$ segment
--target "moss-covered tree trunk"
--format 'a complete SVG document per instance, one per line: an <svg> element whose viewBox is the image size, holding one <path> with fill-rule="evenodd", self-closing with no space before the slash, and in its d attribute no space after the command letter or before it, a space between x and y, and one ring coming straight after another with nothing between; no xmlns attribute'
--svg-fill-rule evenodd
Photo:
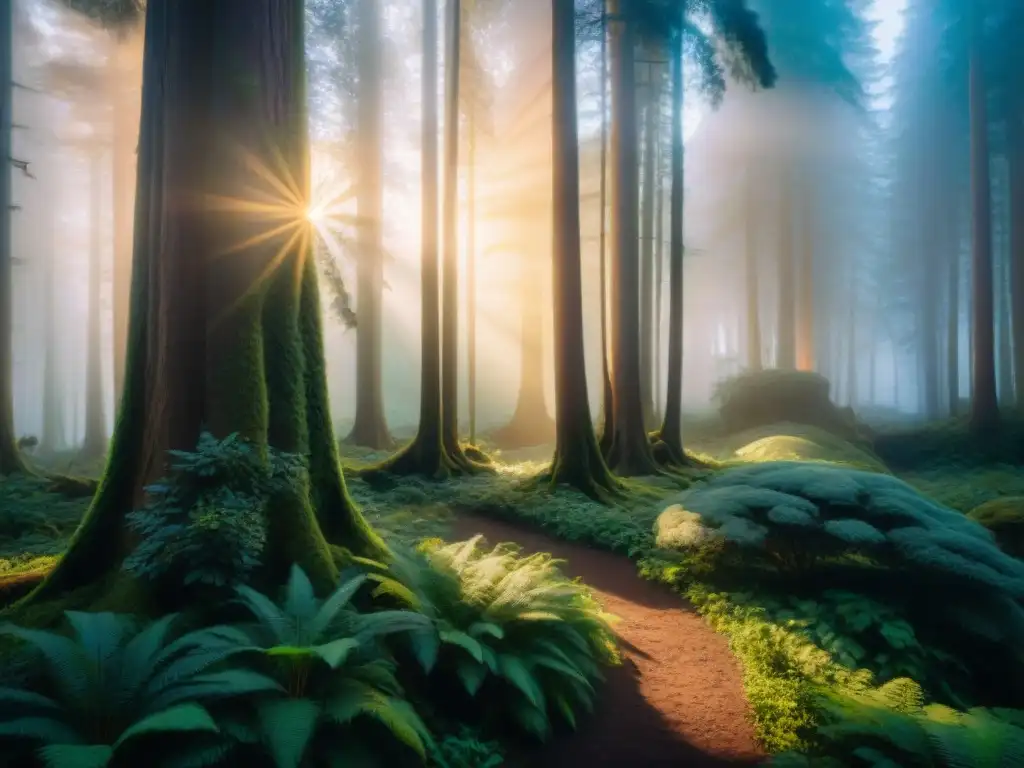
<svg viewBox="0 0 1024 768"><path fill-rule="evenodd" d="M26 465L17 445L14 421L13 392L13 265L11 227L12 195L10 158L13 109L12 90L13 35L12 2L2 2L0 6L0 476L26 470Z"/></svg>
<svg viewBox="0 0 1024 768"><path fill-rule="evenodd" d="M104 401L102 366L101 280L102 268L101 232L102 156L99 148L92 150L90 161L90 225L90 245L88 255L88 309L86 329L85 433L80 453L83 459L94 459L103 455L107 447L107 434Z"/></svg>
<svg viewBox="0 0 1024 768"><path fill-rule="evenodd" d="M612 115L612 238L611 363L613 388L614 430L606 458L610 467L619 474L626 476L650 474L658 471L644 423L641 390L640 274L638 224L639 196L638 171L638 118L636 106L635 67L636 33L629 6L619 0L608 0L606 6L610 23Z"/></svg>
<svg viewBox="0 0 1024 768"><path fill-rule="evenodd" d="M970 423L975 433L982 434L998 426L999 414L996 387L994 324L994 297L991 206L991 183L986 84L981 53L981 11L971 10L970 53L969 73L972 240L971 406Z"/></svg>
<svg viewBox="0 0 1024 768"><path fill-rule="evenodd" d="M61 561L27 601L38 602L82 589L70 602L84 605L108 591L131 544L124 515L142 500L144 485L163 473L167 448L192 449L202 428L220 437L235 432L259 445L307 456L310 483L269 510L265 577L281 580L292 562L301 565L320 587L328 587L336 575L327 540L364 555L381 556L386 549L348 498L329 418L319 298L306 209L309 185L302 0L221 0L217 2L149 1L147 11L130 323L125 391L104 477L91 506Z"/></svg>
<svg viewBox="0 0 1024 768"><path fill-rule="evenodd" d="M752 371L761 370L763 366L760 315L760 296L758 266L758 252L755 241L756 225L755 217L756 213L756 178L753 164L749 163L744 184L743 219L746 309L746 334L747 368Z"/></svg>
<svg viewBox="0 0 1024 768"><path fill-rule="evenodd" d="M680 464L686 461L682 439L682 375L683 371L684 231L684 175L685 149L682 126L684 89L682 37L678 34L673 37L671 50L672 104L670 218L669 268L669 315L667 376L664 411L657 439L664 445L669 463Z"/></svg>
<svg viewBox="0 0 1024 768"><path fill-rule="evenodd" d="M601 454L593 427L588 397L584 355L580 229L578 132L576 112L574 0L551 0L552 13L553 183L554 220L553 284L556 411L556 444L550 472L551 484L566 483L595 498L601 498L618 487Z"/></svg>
<svg viewBox="0 0 1024 768"><path fill-rule="evenodd" d="M383 241L382 236L383 190L383 98L382 45L380 23L380 4L378 0L359 0L357 7L358 29L358 94L357 121L359 168L357 201L359 222L357 274L355 421L346 442L375 449L389 448L393 442L385 419L382 368Z"/></svg>

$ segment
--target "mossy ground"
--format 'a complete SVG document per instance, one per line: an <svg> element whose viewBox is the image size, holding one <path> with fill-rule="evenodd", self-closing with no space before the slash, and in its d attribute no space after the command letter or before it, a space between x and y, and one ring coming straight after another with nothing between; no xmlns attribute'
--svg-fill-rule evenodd
<svg viewBox="0 0 1024 768"><path fill-rule="evenodd" d="M701 473L628 480L626 494L614 505L603 506L568 488L552 491L533 482L551 457L550 445L502 453L484 445L495 462L496 472L435 482L414 478L361 479L359 469L376 464L387 455L345 446L342 451L350 491L370 523L388 542L413 542L432 537L447 538L454 515L466 510L535 525L560 538L583 542L632 557L645 577L672 584L690 599L718 631L725 633L744 667L745 682L759 736L771 753L804 746L801 734L816 717L809 684L824 678L840 681L852 675L801 636L768 622L763 612L730 602L729 595L709 590L701 579L701 564L663 558L654 547L653 524L662 507L661 501L700 477ZM907 460L896 460L895 473L941 503L964 512L1000 496L1024 495L1024 466L994 456L979 462L965 446L957 424L921 431L922 446L907 450L914 443L903 436L894 441L882 440L881 456L816 431L788 426L735 436L722 435L711 419L691 424L688 447L713 467L745 461L808 460L886 471L882 458L896 447ZM59 555L88 503L86 499L69 499L47 492L44 480L24 478L0 481L0 583L45 572ZM67 457L53 468L80 474L94 474L97 468L78 466ZM944 439L951 441L949 456L939 450ZM1007 437L1010 451L1016 443Z"/></svg>

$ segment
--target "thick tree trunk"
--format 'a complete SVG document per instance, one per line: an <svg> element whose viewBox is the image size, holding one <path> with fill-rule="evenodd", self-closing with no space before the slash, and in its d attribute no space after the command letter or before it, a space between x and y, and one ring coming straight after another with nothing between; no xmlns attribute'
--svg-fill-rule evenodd
<svg viewBox="0 0 1024 768"><path fill-rule="evenodd" d="M653 347L652 382L653 421L660 424L660 416L658 406L661 401L662 363L662 332L664 268L664 196L662 166L661 118L660 101L659 99L658 121L655 130L656 161L655 194L654 269Z"/></svg>
<svg viewBox="0 0 1024 768"><path fill-rule="evenodd" d="M684 171L685 149L682 128L684 89L682 45L681 38L675 38L671 48L672 104L670 220L669 263L669 306L667 376L662 422L658 434L658 441L664 445L669 463L682 464L686 460L682 439L682 389L683 355L684 244L683 240L684 210Z"/></svg>
<svg viewBox="0 0 1024 768"><path fill-rule="evenodd" d="M477 324L476 269L476 151L477 138L476 114L478 94L474 92L468 107L467 132L467 227L466 244L467 274L467 373L469 436L469 444L475 444L477 428Z"/></svg>
<svg viewBox="0 0 1024 768"><path fill-rule="evenodd" d="M267 584L282 581L292 563L301 565L320 589L330 588L338 573L325 539L362 555L382 557L387 551L348 497L329 420L318 288L305 212L309 194L302 0L223 0L213 3L149 0L147 10L131 312L125 390L105 474L91 506L63 558L39 588L26 599L29 604L77 591L52 607L114 605L114 609L139 609L143 595L117 588L119 565L132 546L124 516L143 499L143 486L163 474L168 448L191 449L204 427L220 438L234 432L258 446L307 456L310 482L276 501L268 511L268 543L261 580ZM253 201L252 210L240 210L237 200ZM202 206L180 204L200 198L210 201Z"/></svg>
<svg viewBox="0 0 1024 768"><path fill-rule="evenodd" d="M778 190L780 197L778 267L778 284L777 337L775 367L781 369L794 369L797 363L796 352L796 317L795 308L796 300L795 269L793 247L792 189L786 166L782 163L778 183Z"/></svg>
<svg viewBox="0 0 1024 768"><path fill-rule="evenodd" d="M990 157L988 140L987 95L980 53L980 13L975 9L971 14L972 19L970 65L970 124L972 223L972 324L971 428L977 433L983 433L999 426L999 413L996 389L994 331L994 299L992 246Z"/></svg>
<svg viewBox="0 0 1024 768"><path fill-rule="evenodd" d="M378 0L360 0L357 7L359 91L357 109L357 122L359 169L357 203L359 217L356 307L356 361L355 416L353 428L345 440L349 443L379 450L391 447L393 443L385 418L382 373L383 236L382 231L383 199L383 76L381 64L381 20Z"/></svg>
<svg viewBox="0 0 1024 768"><path fill-rule="evenodd" d="M552 0L553 73L553 176L554 226L553 284L556 410L556 444L550 472L551 484L566 483L595 498L602 498L617 486L602 457L592 424L585 369L580 236L578 137L576 110L575 60L575 17L573 0Z"/></svg>
<svg viewBox="0 0 1024 768"><path fill-rule="evenodd" d="M18 448L14 422L13 387L13 290L11 220L12 199L10 163L13 102L12 97L13 23L11 2L0 3L0 476L27 470L26 464Z"/></svg>
<svg viewBox="0 0 1024 768"><path fill-rule="evenodd" d="M611 323L614 430L607 458L609 466L620 475L629 476L650 474L658 471L643 420L640 362L640 271L638 247L638 135L635 82L636 35L633 22L622 14L624 4L619 0L606 0L611 23L612 158L613 188L612 231L613 235Z"/></svg>
<svg viewBox="0 0 1024 768"><path fill-rule="evenodd" d="M91 460L103 455L107 448L107 438L102 369L101 294L102 253L101 248L101 225L102 157L98 150L94 150L91 160L90 175L90 234L87 326L86 331L85 434L80 454L83 459Z"/></svg>
<svg viewBox="0 0 1024 768"><path fill-rule="evenodd" d="M756 194L754 169L748 165L744 190L744 248L747 339L747 368L753 372L763 368L760 314L759 279L755 238L756 229L755 222L756 209L755 200Z"/></svg>
<svg viewBox="0 0 1024 768"><path fill-rule="evenodd" d="M656 105L658 100L655 88L655 80L652 64L647 64L647 82L642 91L644 98L643 112L644 118L642 163L643 171L641 207L640 288L640 378L642 411L645 431L654 428L655 410L653 389L654 277L655 197L655 186L654 178L656 173L655 148Z"/></svg>

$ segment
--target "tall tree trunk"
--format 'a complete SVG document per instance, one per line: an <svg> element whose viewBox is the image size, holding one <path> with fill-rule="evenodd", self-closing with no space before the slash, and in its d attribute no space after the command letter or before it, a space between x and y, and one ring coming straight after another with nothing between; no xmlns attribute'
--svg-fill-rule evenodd
<svg viewBox="0 0 1024 768"><path fill-rule="evenodd" d="M655 189L654 271L654 317L653 336L652 397L654 421L660 424L659 404L661 396L662 368L662 335L664 264L664 196L662 167L661 112L659 98L658 121L655 130L656 164Z"/></svg>
<svg viewBox="0 0 1024 768"><path fill-rule="evenodd" d="M744 189L744 248L747 336L747 368L753 372L763 368L760 314L759 283L757 256L755 241L755 217L756 213L755 196L755 177L752 165L748 163Z"/></svg>
<svg viewBox="0 0 1024 768"><path fill-rule="evenodd" d="M642 162L643 172L641 207L640 288L640 380L644 430L651 430L654 426L655 412L653 388L653 304L654 288L655 186L654 179L656 171L655 148L656 107L657 99L653 66L648 62L646 87L642 91L644 99L643 112L644 117Z"/></svg>
<svg viewBox="0 0 1024 768"><path fill-rule="evenodd" d="M382 373L383 234L382 227L383 203L383 78L381 56L381 12L378 0L359 0L357 8L358 26L358 76L357 122L359 170L357 204L359 216L356 309L356 360L355 417L352 429L346 439L349 443L375 449L385 449L393 444L384 413Z"/></svg>
<svg viewBox="0 0 1024 768"><path fill-rule="evenodd" d="M575 61L575 16L573 0L552 0L553 191L554 219L553 287L556 409L556 439L550 474L551 484L566 483L596 498L601 498L618 486L602 458L591 420L585 368L580 235L578 137L576 107Z"/></svg>
<svg viewBox="0 0 1024 768"><path fill-rule="evenodd" d="M468 107L467 133L468 145L467 170L467 232L466 236L467 282L467 378L469 421L469 443L475 445L477 426L477 341L476 248L476 115L479 83L474 83L474 91Z"/></svg>
<svg viewBox="0 0 1024 768"><path fill-rule="evenodd" d="M795 326L796 366L799 371L814 371L816 366L815 343L815 279L814 262L815 238L813 210L813 199L807 172L802 170L798 172L800 177L799 187L801 198L801 209L799 217L799 230L800 238L798 255L799 265L795 276L797 289L799 293L795 308Z"/></svg>
<svg viewBox="0 0 1024 768"><path fill-rule="evenodd" d="M857 262L850 261L850 279L848 297L846 330L847 346L846 372L847 376L846 391L848 405L855 406L857 399L858 378L857 363L857 303L858 299L857 280Z"/></svg>
<svg viewBox="0 0 1024 768"><path fill-rule="evenodd" d="M438 240L439 159L438 152L438 45L437 0L423 0L422 11L423 16L421 86L422 104L421 173L421 377L419 422L417 433L412 442L383 465L382 469L399 474L420 474L432 477L444 477L458 470L457 462L448 453L442 443L441 351L441 318Z"/></svg>
<svg viewBox="0 0 1024 768"><path fill-rule="evenodd" d="M795 310L796 298L795 271L793 243L792 191L789 175L783 162L778 181L778 189L780 198L778 269L778 285L777 338L775 368L792 369L796 368L796 317Z"/></svg>
<svg viewBox="0 0 1024 768"><path fill-rule="evenodd" d="M125 80L131 75L120 40L114 39L112 58L115 70L112 86L113 115L112 120L113 139L112 146L113 228L112 312L113 320L112 344L115 405L119 401L124 381L131 282L132 247L133 235L132 226L134 187L133 173L137 140L138 115L131 92L126 88Z"/></svg>
<svg viewBox="0 0 1024 768"><path fill-rule="evenodd" d="M1000 260L999 268L1000 274L999 284L998 319L998 399L1000 406L1011 407L1014 403L1014 386L1012 356L1011 299L1010 295L1011 277L1010 262L1008 255Z"/></svg>
<svg viewBox="0 0 1024 768"><path fill-rule="evenodd" d="M922 273L920 283L921 337L918 341L922 356L924 415L929 419L939 418L940 408L939 344L941 337L939 331L939 316L940 272L935 263L939 249L937 235L940 231L937 217L941 213L934 197L941 192L935 189L932 177L928 170L923 169L922 192L929 204L925 206L921 219L923 248L919 256Z"/></svg>
<svg viewBox="0 0 1024 768"><path fill-rule="evenodd" d="M969 73L972 221L972 328L971 427L978 434L998 427L999 414L996 390L994 328L990 158L988 137L987 90L982 69L981 54L980 10L972 7L970 14L971 20Z"/></svg>
<svg viewBox="0 0 1024 768"><path fill-rule="evenodd" d="M1017 107L1012 109L1008 123L1008 140L1010 203L1010 305L1012 332L1012 345L1015 393L1015 405L1020 410L1024 410L1024 109Z"/></svg>
<svg viewBox="0 0 1024 768"><path fill-rule="evenodd" d="M56 226L59 201L59 186L55 183L54 174L60 166L59 160L46 165L41 181L45 186L46 201L48 206L46 226L49 230L42 253L44 274L43 305L42 311L43 317L44 360L43 373L43 428L40 437L39 452L43 455L51 455L63 447L64 434L62 414L63 402L59 364L59 344L60 336L57 325L58 291L60 271L57 267Z"/></svg>
<svg viewBox="0 0 1024 768"><path fill-rule="evenodd" d="M12 97L13 60L12 1L0 3L0 476L27 470L27 466L18 448L14 422L13 385L13 282L12 230L11 215L12 210L11 173L10 163L13 102Z"/></svg>
<svg viewBox="0 0 1024 768"><path fill-rule="evenodd" d="M954 224L949 223L946 228L958 236L949 240L949 253L947 269L947 317L946 340L946 362L947 366L946 381L950 416L957 416L959 412L960 398L960 343L960 308L959 304L960 284L960 246L959 237Z"/></svg>
<svg viewBox="0 0 1024 768"><path fill-rule="evenodd" d="M308 480L275 498L269 507L267 545L258 584L269 586L284 581L293 562L303 567L319 591L332 588L338 573L326 540L364 557L386 557L386 548L348 497L329 418L319 298L310 227L304 215L310 194L302 0L222 0L216 3L149 0L147 7L131 315L125 389L105 474L90 508L63 558L21 607L75 592L51 606L53 620L67 607L93 607L98 599L109 610L142 611L143 584L121 585L120 563L133 546L124 517L141 499L144 486L164 473L167 448L192 449L202 428L221 438L235 432L261 450L271 448L307 457ZM232 200L276 201L280 211L269 221L266 211L240 211ZM197 197L228 202L199 207L176 204Z"/></svg>
<svg viewBox="0 0 1024 768"><path fill-rule="evenodd" d="M609 358L608 283L607 249L608 177L608 86L608 13L602 12L600 51L601 49L600 104L601 114L600 137L601 144L600 153L599 275L600 307L600 328L602 373L601 412L599 437L602 453L607 455L614 432L614 422L613 396Z"/></svg>
<svg viewBox="0 0 1024 768"><path fill-rule="evenodd" d="M636 34L628 13L623 15L623 0L607 0L607 10L612 22L610 39L612 108L612 148L613 196L612 227L613 237L611 323L614 430L607 459L610 467L623 476L644 475L658 471L643 420L640 362L640 275L638 245L638 135L635 82Z"/></svg>
<svg viewBox="0 0 1024 768"><path fill-rule="evenodd" d="M90 234L88 296L88 313L86 339L85 435L81 450L82 458L93 459L103 455L107 447L107 440L102 371L101 292L102 257L101 240L102 213L100 208L102 189L102 156L99 150L93 150L90 166Z"/></svg>
<svg viewBox="0 0 1024 768"><path fill-rule="evenodd" d="M684 329L683 321L684 221L684 172L685 148L682 130L684 88L682 38L676 34L671 43L672 110L670 159L671 163L669 269L669 308L667 370L664 411L657 439L665 446L670 463L683 464L686 460L682 438L682 385Z"/></svg>
<svg viewBox="0 0 1024 768"><path fill-rule="evenodd" d="M441 436L444 449L466 470L471 466L459 445L458 404L458 334L459 300L458 274L459 266L458 241L458 156L461 35L461 0L447 0L446 7L445 110L444 183L442 207L444 264L442 290L441 386L442 410Z"/></svg>

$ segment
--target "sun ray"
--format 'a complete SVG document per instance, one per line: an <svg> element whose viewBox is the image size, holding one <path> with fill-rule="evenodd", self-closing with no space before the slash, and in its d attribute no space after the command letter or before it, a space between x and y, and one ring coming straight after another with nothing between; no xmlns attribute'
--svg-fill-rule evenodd
<svg viewBox="0 0 1024 768"><path fill-rule="evenodd" d="M240 242L228 246L217 255L222 256L240 252L249 248L257 246L294 228L304 226L304 222L300 220L291 220L269 230L259 232Z"/></svg>
<svg viewBox="0 0 1024 768"><path fill-rule="evenodd" d="M291 204L295 210L304 210L306 206L303 196L296 187L291 187L284 181L275 175L272 170L267 167L258 156L239 146L238 150L246 167L257 176L267 182L286 204Z"/></svg>

